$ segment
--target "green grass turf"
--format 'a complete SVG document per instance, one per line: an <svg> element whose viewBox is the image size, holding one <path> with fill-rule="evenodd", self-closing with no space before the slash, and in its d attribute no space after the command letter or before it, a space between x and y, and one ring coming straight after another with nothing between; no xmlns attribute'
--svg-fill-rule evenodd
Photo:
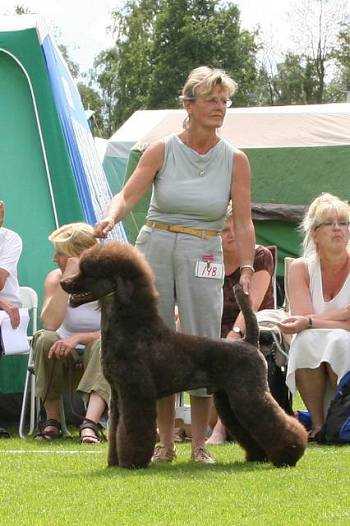
<svg viewBox="0 0 350 526"><path fill-rule="evenodd" d="M121 525L275 525L350 525L349 493L350 447L322 447L311 444L297 467L278 469L268 464L248 464L243 461L243 453L237 445L212 446L211 450L219 462L213 466L196 465L189 462L190 444L181 444L177 461L171 465L152 466L146 470L129 471L118 468L106 468L107 445L88 446L79 444L77 438L62 440L52 443L38 443L32 439L22 440L15 438L0 441L1 484L0 489L0 525L7 525Z"/></svg>

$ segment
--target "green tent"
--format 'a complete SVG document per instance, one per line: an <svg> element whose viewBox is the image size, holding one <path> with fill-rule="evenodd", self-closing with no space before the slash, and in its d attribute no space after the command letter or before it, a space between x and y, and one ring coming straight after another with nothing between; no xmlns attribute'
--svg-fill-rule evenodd
<svg viewBox="0 0 350 526"><path fill-rule="evenodd" d="M283 260L285 256L296 257L299 253L300 240L296 228L306 206L314 197L322 192L331 192L345 199L349 198L348 185L350 169L350 103L304 106L237 108L228 109L224 124L219 133L248 154L252 169L252 188L253 214L256 231L257 242L266 245L277 245L279 256L278 274L283 276ZM183 110L148 110L136 112L123 126L128 127L130 139L134 127L134 137L136 144L130 152L125 177L125 181L129 178L146 144L172 133L181 131L185 114ZM129 240L133 241L144 221L149 199L148 194L137 206L124 222Z"/></svg>
<svg viewBox="0 0 350 526"><path fill-rule="evenodd" d="M5 226L16 231L23 239L23 251L19 266L19 285L33 287L41 298L44 279L48 271L52 268L52 248L47 238L51 231L63 224L76 221L85 221L93 223L102 216L103 212L112 195L98 157L78 92L64 61L43 23L38 21L36 17L23 15L15 17L0 17L0 160L1 166L0 197L6 204ZM9 378L23 382L23 375L17 374L9 375L3 364L17 359L0 361L0 392L20 392L20 388L13 383L9 385ZM121 230L119 237L126 239Z"/></svg>

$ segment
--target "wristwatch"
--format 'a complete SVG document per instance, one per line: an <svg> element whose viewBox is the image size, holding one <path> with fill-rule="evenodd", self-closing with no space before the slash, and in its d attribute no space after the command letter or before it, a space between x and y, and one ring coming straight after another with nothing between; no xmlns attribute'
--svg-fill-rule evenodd
<svg viewBox="0 0 350 526"><path fill-rule="evenodd" d="M240 337L243 338L243 334L241 329L239 328L241 327L235 326L232 328L232 332L237 333L235 334L239 334Z"/></svg>

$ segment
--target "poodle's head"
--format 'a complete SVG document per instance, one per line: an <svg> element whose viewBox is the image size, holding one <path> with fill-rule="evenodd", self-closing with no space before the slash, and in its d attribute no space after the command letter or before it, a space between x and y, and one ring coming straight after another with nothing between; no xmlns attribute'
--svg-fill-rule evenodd
<svg viewBox="0 0 350 526"><path fill-rule="evenodd" d="M86 303L98 300L103 303L103 299L113 294L122 303L126 304L130 302L133 296L140 299L142 295L146 295L150 300L156 299L158 295L155 288L153 272L142 254L135 248L130 245L117 242L111 242L104 244L99 244L83 252L79 265L79 273L61 280L61 286L70 296L70 306L76 307Z"/></svg>

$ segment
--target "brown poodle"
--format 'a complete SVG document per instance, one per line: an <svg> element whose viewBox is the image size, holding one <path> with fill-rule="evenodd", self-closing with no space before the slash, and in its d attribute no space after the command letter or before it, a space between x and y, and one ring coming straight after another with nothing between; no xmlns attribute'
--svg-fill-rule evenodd
<svg viewBox="0 0 350 526"><path fill-rule="evenodd" d="M148 466L153 453L156 440L156 400L174 393L205 387L213 393L218 414L233 436L246 451L246 459L250 461L270 461L276 466L294 466L304 452L307 441L306 432L296 419L287 415L274 400L268 389L266 361L257 349L258 331L255 317L240 287L236 291L245 319L247 331L246 341L232 342L182 334L169 330L158 314L156 292L152 270L141 253L133 246L112 242L87 250L81 259L79 274L61 282L63 289L71 294L70 303L73 307L98 299L101 305L102 323L102 360L104 374L111 386L112 395L110 413L109 449L108 464L129 468L142 468Z"/></svg>

